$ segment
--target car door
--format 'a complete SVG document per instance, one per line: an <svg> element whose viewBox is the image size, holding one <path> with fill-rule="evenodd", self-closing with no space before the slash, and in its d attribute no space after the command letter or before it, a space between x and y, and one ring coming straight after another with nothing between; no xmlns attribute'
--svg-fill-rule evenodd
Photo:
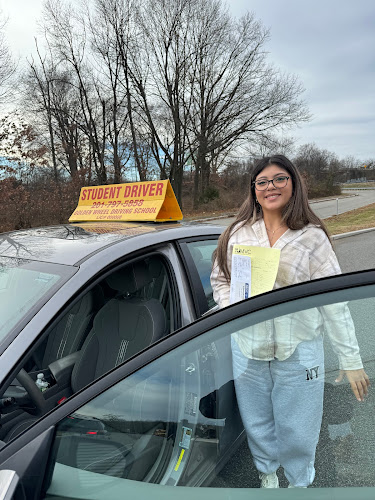
<svg viewBox="0 0 375 500"><path fill-rule="evenodd" d="M320 436L316 451L316 478L309 489L282 490L288 483L282 469L278 471L281 487L271 498L312 499L338 497L342 499L373 499L375 492L375 430L374 419L375 401L371 386L365 401L357 401L346 380L337 383L343 346L347 345L348 325L360 346L364 369L373 385L375 376L375 270L328 278L274 291L240 303L205 317L155 345L86 388L51 413L0 451L0 471L5 471L11 489L17 483L17 490L11 498L42 499L163 498L208 498L223 499L268 498L267 492L259 489L259 478L247 442L243 424L262 401L262 393L255 403L248 405L246 414L239 407L239 384L246 370L235 362L240 338L256 341L255 335L268 325L279 331L290 332L290 325L298 325L296 332L306 342L315 341L317 318L323 318L324 336L324 365L309 365L310 356L300 359L300 365L304 362L300 384L320 383L324 385L323 415L313 404L309 411L320 420ZM301 403L297 391L291 414ZM176 491L172 486L185 486Z"/></svg>

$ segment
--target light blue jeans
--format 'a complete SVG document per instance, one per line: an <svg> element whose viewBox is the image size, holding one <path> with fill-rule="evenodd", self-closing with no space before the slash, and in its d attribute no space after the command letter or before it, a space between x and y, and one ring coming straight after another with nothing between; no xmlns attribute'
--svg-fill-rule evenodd
<svg viewBox="0 0 375 500"><path fill-rule="evenodd" d="M269 361L260 361L247 358L241 352L236 342L232 337L232 350L234 381L239 408L255 465L259 472L268 474L277 470L279 466L283 466L286 478L293 486L305 487L311 484L315 475L314 463L316 447L318 442L323 410L324 376L324 354L322 336L316 339L300 343L292 355L282 362L277 359Z"/></svg>

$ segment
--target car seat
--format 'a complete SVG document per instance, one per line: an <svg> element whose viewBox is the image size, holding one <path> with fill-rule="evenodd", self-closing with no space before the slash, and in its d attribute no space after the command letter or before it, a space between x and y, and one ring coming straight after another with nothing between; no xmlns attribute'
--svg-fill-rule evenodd
<svg viewBox="0 0 375 500"><path fill-rule="evenodd" d="M164 334L166 329L166 315L163 306L157 299L140 296L136 294L153 280L147 266L143 260L120 270L107 278L108 285L117 292L116 297L107 302L94 318L93 328L83 344L80 358L74 367L71 382L72 391L75 392L161 338Z"/></svg>

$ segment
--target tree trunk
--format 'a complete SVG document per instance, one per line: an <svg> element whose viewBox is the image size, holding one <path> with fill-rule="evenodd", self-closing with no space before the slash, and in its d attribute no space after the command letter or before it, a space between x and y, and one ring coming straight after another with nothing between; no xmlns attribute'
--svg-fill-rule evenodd
<svg viewBox="0 0 375 500"><path fill-rule="evenodd" d="M196 209L198 208L200 195L199 193L200 179L200 167L198 159L198 157L195 165L194 180L193 202L193 208Z"/></svg>

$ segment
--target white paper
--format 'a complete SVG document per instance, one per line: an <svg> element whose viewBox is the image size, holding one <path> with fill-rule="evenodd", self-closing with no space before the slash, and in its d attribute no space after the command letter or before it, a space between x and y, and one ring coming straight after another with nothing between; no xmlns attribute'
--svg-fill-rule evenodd
<svg viewBox="0 0 375 500"><path fill-rule="evenodd" d="M231 283L230 288L230 304L249 298L251 295L251 258L248 256L233 254L232 257Z"/></svg>

